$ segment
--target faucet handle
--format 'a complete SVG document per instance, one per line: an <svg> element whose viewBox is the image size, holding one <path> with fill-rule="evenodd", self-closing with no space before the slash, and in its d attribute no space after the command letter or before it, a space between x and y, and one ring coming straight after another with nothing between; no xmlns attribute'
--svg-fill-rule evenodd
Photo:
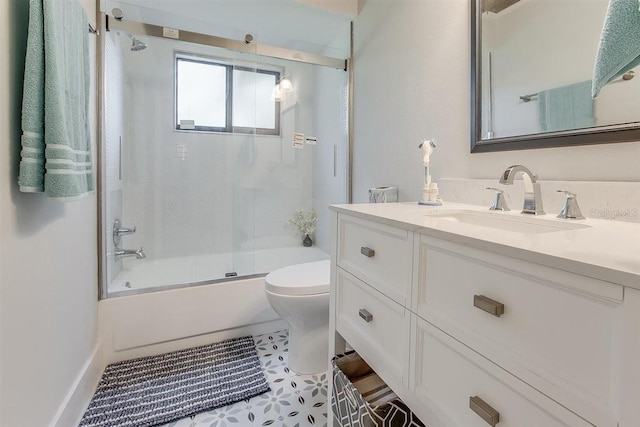
<svg viewBox="0 0 640 427"><path fill-rule="evenodd" d="M131 228L124 227L120 227L119 225L119 221L117 219L114 225L113 233L118 236L134 234L136 232L136 228L135 226Z"/></svg>
<svg viewBox="0 0 640 427"><path fill-rule="evenodd" d="M558 193L564 193L567 197L568 198L575 198L577 196L576 194L566 190L557 190Z"/></svg>
<svg viewBox="0 0 640 427"><path fill-rule="evenodd" d="M113 226L113 230L112 234L114 246L119 247L121 239L121 236L134 234L137 231L135 226L131 228L122 227L119 219L115 219Z"/></svg>
<svg viewBox="0 0 640 427"><path fill-rule="evenodd" d="M503 190L496 188L492 187L488 187L485 189L495 191L495 197L493 202L489 209L490 210L510 211L507 205Z"/></svg>
<svg viewBox="0 0 640 427"><path fill-rule="evenodd" d="M566 194L565 202L562 209L560 214L556 217L566 219L586 219L581 213L577 200L577 195L569 191L563 190L557 190L557 192Z"/></svg>

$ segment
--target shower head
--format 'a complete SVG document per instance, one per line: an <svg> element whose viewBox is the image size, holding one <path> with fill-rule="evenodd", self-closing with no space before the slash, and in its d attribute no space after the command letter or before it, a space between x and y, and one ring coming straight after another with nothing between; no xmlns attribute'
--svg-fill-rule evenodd
<svg viewBox="0 0 640 427"><path fill-rule="evenodd" d="M131 51L140 51L145 49L148 47L147 44L141 41L129 33L126 33L128 37L132 39L132 44L130 48Z"/></svg>
<svg viewBox="0 0 640 427"><path fill-rule="evenodd" d="M132 37L132 42L131 51L139 51L143 50L147 48L147 44L134 37Z"/></svg>

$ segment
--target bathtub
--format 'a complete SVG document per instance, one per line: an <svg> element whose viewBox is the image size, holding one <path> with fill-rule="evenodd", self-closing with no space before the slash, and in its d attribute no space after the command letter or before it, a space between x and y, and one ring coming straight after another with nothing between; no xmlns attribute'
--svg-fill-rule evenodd
<svg viewBox="0 0 640 427"><path fill-rule="evenodd" d="M329 254L316 247L295 246L238 253L236 254L226 253L162 259L146 259L138 260L134 258L124 259L122 269L108 286L108 293L110 297L128 295L224 281L230 281L251 277L262 276L269 272L282 267L295 264L329 259ZM226 273L236 273L237 277L225 278Z"/></svg>
<svg viewBox="0 0 640 427"><path fill-rule="evenodd" d="M109 288L110 296L118 296L99 301L99 333L105 363L110 363L121 360L157 354L247 335L256 335L286 329L287 325L272 309L264 293L264 273L292 264L328 259L330 255L315 247L287 247L243 254L244 258L236 254L235 265L238 269L239 277L231 279L211 280L216 275L225 272L214 268L227 266L221 256L211 256L157 260L126 260L122 269ZM240 276L244 272L250 272L252 277ZM125 287L126 282L130 283L131 288ZM250 266L256 268L242 271Z"/></svg>

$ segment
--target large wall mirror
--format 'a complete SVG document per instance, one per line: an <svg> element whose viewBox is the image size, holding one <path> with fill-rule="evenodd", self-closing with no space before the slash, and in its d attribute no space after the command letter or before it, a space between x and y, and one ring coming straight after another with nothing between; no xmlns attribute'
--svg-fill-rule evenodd
<svg viewBox="0 0 640 427"><path fill-rule="evenodd" d="M596 99L591 98L591 82L600 39L609 0L472 0L472 79L471 152L498 151L631 141L640 141L640 69L628 73L605 86Z"/></svg>

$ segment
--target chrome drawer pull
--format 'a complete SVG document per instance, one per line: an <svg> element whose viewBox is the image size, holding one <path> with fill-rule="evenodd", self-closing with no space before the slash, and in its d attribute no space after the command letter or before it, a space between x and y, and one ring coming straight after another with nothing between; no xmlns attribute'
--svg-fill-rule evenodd
<svg viewBox="0 0 640 427"><path fill-rule="evenodd" d="M365 309L360 309L359 311L359 315L362 319L368 323L372 321L373 317L373 315Z"/></svg>
<svg viewBox="0 0 640 427"><path fill-rule="evenodd" d="M372 249L367 247L361 247L361 254L369 258L374 257L375 253L375 250Z"/></svg>
<svg viewBox="0 0 640 427"><path fill-rule="evenodd" d="M482 295L474 295L474 306L484 311L497 317L500 317L504 312L504 304L501 303Z"/></svg>
<svg viewBox="0 0 640 427"><path fill-rule="evenodd" d="M470 409L474 411L478 415L486 422L493 427L500 421L500 416L499 412L494 409L479 397L478 396L470 397L469 405Z"/></svg>

